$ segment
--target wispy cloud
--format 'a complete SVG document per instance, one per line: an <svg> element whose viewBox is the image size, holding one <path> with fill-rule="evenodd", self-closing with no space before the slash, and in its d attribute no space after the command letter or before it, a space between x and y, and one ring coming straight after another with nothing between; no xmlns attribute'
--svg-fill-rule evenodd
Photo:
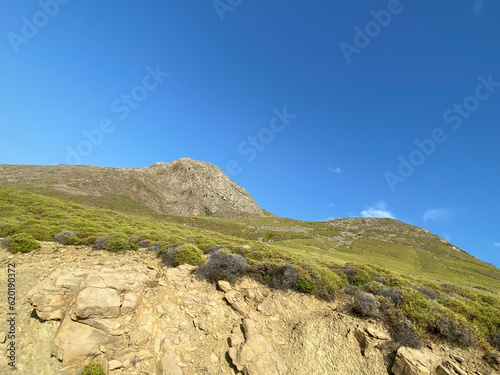
<svg viewBox="0 0 500 375"><path fill-rule="evenodd" d="M482 10L484 5L484 0L475 0L474 7L474 13L477 14L481 13Z"/></svg>
<svg viewBox="0 0 500 375"><path fill-rule="evenodd" d="M424 212L423 217L424 222L426 222L430 220L434 221L443 222L449 220L451 213L450 209L446 208L442 208L438 209L429 208Z"/></svg>
<svg viewBox="0 0 500 375"><path fill-rule="evenodd" d="M493 245L499 247L500 247L500 242L493 242Z"/></svg>
<svg viewBox="0 0 500 375"><path fill-rule="evenodd" d="M335 204L334 203L330 203L329 202L328 207L335 207Z"/></svg>
<svg viewBox="0 0 500 375"><path fill-rule="evenodd" d="M364 217L388 218L396 219L395 218L395 217L386 207L386 202L382 201L381 201L374 203L373 207L369 207L361 212L361 215Z"/></svg>
<svg viewBox="0 0 500 375"><path fill-rule="evenodd" d="M331 173L336 174L342 174L343 172L343 170L339 167L338 166L334 168L330 167L328 167L328 169Z"/></svg>

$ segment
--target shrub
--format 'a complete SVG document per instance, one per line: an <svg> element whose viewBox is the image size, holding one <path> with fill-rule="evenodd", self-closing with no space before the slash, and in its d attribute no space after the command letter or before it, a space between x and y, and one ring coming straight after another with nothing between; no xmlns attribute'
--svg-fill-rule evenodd
<svg viewBox="0 0 500 375"><path fill-rule="evenodd" d="M202 251L196 245L192 244L186 244L176 249L175 258L175 262L179 265L185 264L189 264L195 266L201 265L201 264L205 263L205 259Z"/></svg>
<svg viewBox="0 0 500 375"><path fill-rule="evenodd" d="M386 285L387 285L387 278L383 276L378 276L374 278L373 281L375 281L381 284Z"/></svg>
<svg viewBox="0 0 500 375"><path fill-rule="evenodd" d="M392 337L402 345L419 349L423 344L421 338L416 332L413 324L406 316L403 310L396 308L388 299L382 299L380 307L381 314L389 328Z"/></svg>
<svg viewBox="0 0 500 375"><path fill-rule="evenodd" d="M20 228L16 227L16 226L8 224L0 224L0 237L6 237L20 232Z"/></svg>
<svg viewBox="0 0 500 375"><path fill-rule="evenodd" d="M99 250L105 250L113 252L116 252L128 250L136 250L138 247L133 242L127 235L120 233L112 234L108 236L100 237L93 243L93 248Z"/></svg>
<svg viewBox="0 0 500 375"><path fill-rule="evenodd" d="M381 288L381 289L376 290L375 295L379 295L388 299L397 307L401 306L404 302L404 300L401 291L396 288Z"/></svg>
<svg viewBox="0 0 500 375"><path fill-rule="evenodd" d="M19 253L17 252L27 253L40 247L39 243L31 235L24 233L19 233L8 237L4 240L2 244L12 253Z"/></svg>
<svg viewBox="0 0 500 375"><path fill-rule="evenodd" d="M393 325L393 336L395 340L396 340L404 346L405 346L417 349L421 348L423 344L421 339L415 332L412 323L407 319L403 319Z"/></svg>
<svg viewBox="0 0 500 375"><path fill-rule="evenodd" d="M90 363L86 364L83 370L80 374L81 375L106 375L105 371L101 363L97 362L88 362Z"/></svg>
<svg viewBox="0 0 500 375"><path fill-rule="evenodd" d="M151 243L147 240L141 240L136 243L136 245L140 248L147 248L150 244Z"/></svg>
<svg viewBox="0 0 500 375"><path fill-rule="evenodd" d="M500 333L497 333L490 336L488 341L489 341L492 346L498 350L500 350Z"/></svg>
<svg viewBox="0 0 500 375"><path fill-rule="evenodd" d="M366 283L362 287L363 290L370 293L376 293L374 292L384 287L384 285L374 281Z"/></svg>
<svg viewBox="0 0 500 375"><path fill-rule="evenodd" d="M58 233L53 236L53 240L56 242L66 245L78 245L80 241L79 240L79 239L74 232L70 231L64 231Z"/></svg>
<svg viewBox="0 0 500 375"><path fill-rule="evenodd" d="M169 247L166 243L162 242L155 242L157 243L150 244L147 248L147 249L145 250L154 252L159 256L160 256L166 252Z"/></svg>
<svg viewBox="0 0 500 375"><path fill-rule="evenodd" d="M361 266L351 264L347 263L342 270L346 276L349 284L361 286L365 284L370 281L371 281L372 277L371 273L366 270Z"/></svg>
<svg viewBox="0 0 500 375"><path fill-rule="evenodd" d="M256 270L257 274L260 274L262 279L269 287L279 289L289 289L293 288L295 284L301 277L298 271L293 264L283 264L270 262L266 262L258 265Z"/></svg>
<svg viewBox="0 0 500 375"><path fill-rule="evenodd" d="M354 301L353 310L358 313L363 317L375 317L379 315L379 308L380 304L377 300L373 294L364 292L358 292L354 297Z"/></svg>
<svg viewBox="0 0 500 375"><path fill-rule="evenodd" d="M449 342L461 346L465 347L471 345L473 341L473 336L471 330L463 323L459 323L455 321L450 317L440 317L435 323L431 323L429 327L432 332L439 335L444 339Z"/></svg>
<svg viewBox="0 0 500 375"><path fill-rule="evenodd" d="M243 276L245 272L249 267L247 260L240 255L236 255L228 253L218 252L214 252L210 257L208 262L198 267L197 274L212 282L215 282L219 280L225 280L233 283L238 278Z"/></svg>
<svg viewBox="0 0 500 375"><path fill-rule="evenodd" d="M301 292L306 293L314 293L316 285L315 283L306 279L300 279L296 281L295 281L293 285L295 289L296 289Z"/></svg>
<svg viewBox="0 0 500 375"><path fill-rule="evenodd" d="M33 236L36 240L43 241L51 241L53 238L53 233L51 229L45 226L39 225L40 224L35 224L27 227L24 231L24 232Z"/></svg>
<svg viewBox="0 0 500 375"><path fill-rule="evenodd" d="M411 288L416 290L420 292L425 295L426 295L427 298L432 301L436 299L437 298L437 294L436 291L431 288L422 286L414 285L412 285Z"/></svg>
<svg viewBox="0 0 500 375"><path fill-rule="evenodd" d="M355 295L359 290L360 289L356 286L352 285L348 285L344 290L344 293L351 295Z"/></svg>
<svg viewBox="0 0 500 375"><path fill-rule="evenodd" d="M157 253L161 260L164 265L172 267L175 267L179 265L175 260L176 256L176 251L179 247L183 246L178 244L169 246L162 244L161 246L160 244L160 249Z"/></svg>

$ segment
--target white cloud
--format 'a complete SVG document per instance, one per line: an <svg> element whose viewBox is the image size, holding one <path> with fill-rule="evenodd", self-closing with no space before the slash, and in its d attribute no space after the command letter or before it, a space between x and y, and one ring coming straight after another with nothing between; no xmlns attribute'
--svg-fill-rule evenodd
<svg viewBox="0 0 500 375"><path fill-rule="evenodd" d="M386 209L386 204L384 201L380 201L376 203L375 202L374 207L369 207L361 212L361 215L364 217L388 218L390 218L395 219L394 215L390 211Z"/></svg>
<svg viewBox="0 0 500 375"><path fill-rule="evenodd" d="M493 245L499 247L500 247L500 242L493 242Z"/></svg>
<svg viewBox="0 0 500 375"><path fill-rule="evenodd" d="M481 13L482 10L484 5L484 0L475 0L474 7L474 13L477 14Z"/></svg>
<svg viewBox="0 0 500 375"><path fill-rule="evenodd" d="M328 170L334 174L342 174L343 172L343 170L339 167L337 166L336 168L328 167Z"/></svg>
<svg viewBox="0 0 500 375"><path fill-rule="evenodd" d="M329 207L335 207L335 204L333 203L328 204Z"/></svg>
<svg viewBox="0 0 500 375"><path fill-rule="evenodd" d="M443 222L447 221L450 217L451 212L449 208L445 208L437 209L429 208L424 212L423 217L424 222L426 222L429 220Z"/></svg>

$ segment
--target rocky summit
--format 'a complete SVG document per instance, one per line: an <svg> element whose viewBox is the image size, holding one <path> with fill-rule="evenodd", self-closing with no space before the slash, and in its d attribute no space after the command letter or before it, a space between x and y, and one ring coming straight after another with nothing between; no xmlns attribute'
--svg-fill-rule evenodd
<svg viewBox="0 0 500 375"><path fill-rule="evenodd" d="M121 210L131 202L135 204L135 209L147 209L154 213L188 216L205 215L231 216L246 215L265 215L264 211L259 207L249 193L230 179L216 165L187 158L182 158L169 163L157 163L145 168L123 168L69 165L38 166L30 165L0 165L0 185L26 188L38 191L43 190L66 197L72 196L73 200L87 204L108 207L114 203Z"/></svg>

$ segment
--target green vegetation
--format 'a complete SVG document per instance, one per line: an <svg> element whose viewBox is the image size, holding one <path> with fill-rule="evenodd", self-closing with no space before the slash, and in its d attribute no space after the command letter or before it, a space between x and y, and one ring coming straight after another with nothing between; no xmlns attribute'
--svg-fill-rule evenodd
<svg viewBox="0 0 500 375"><path fill-rule="evenodd" d="M485 348L498 347L500 342L500 270L472 257L431 233L390 219L343 219L325 223L300 221L270 216L254 218L227 219L214 216L186 217L155 215L144 211L134 214L86 206L63 200L0 186L0 235L11 252L27 252L39 247L38 242L52 240L67 245L87 246L113 252L137 249L139 243L150 251L155 251L168 265L189 264L198 265L197 274L213 282L222 279L233 281L244 275L252 277L274 288L293 289L331 300L341 291L357 296L353 306L362 316L373 316L384 321L398 340L410 346L418 347L424 338L437 337L457 345L478 345ZM119 196L110 207L119 207ZM128 203L126 211L134 211Z"/></svg>
<svg viewBox="0 0 500 375"><path fill-rule="evenodd" d="M97 362L90 362L85 365L85 366L83 370L80 374L81 375L106 375L106 373L101 363Z"/></svg>
<svg viewBox="0 0 500 375"><path fill-rule="evenodd" d="M116 252L130 250L136 250L139 248L133 241L130 237L122 233L116 233L101 237L99 237L93 244L93 248L100 250L105 250L113 252Z"/></svg>
<svg viewBox="0 0 500 375"><path fill-rule="evenodd" d="M203 254L203 251L199 249L196 245L192 244L186 244L176 249L175 262L180 265L185 264L189 264L195 266L201 265L201 264L205 263L205 258Z"/></svg>
<svg viewBox="0 0 500 375"><path fill-rule="evenodd" d="M12 253L16 253L20 252L24 253L28 253L40 247L40 245L32 235L24 233L19 233L8 237L5 239L4 244L8 251Z"/></svg>

